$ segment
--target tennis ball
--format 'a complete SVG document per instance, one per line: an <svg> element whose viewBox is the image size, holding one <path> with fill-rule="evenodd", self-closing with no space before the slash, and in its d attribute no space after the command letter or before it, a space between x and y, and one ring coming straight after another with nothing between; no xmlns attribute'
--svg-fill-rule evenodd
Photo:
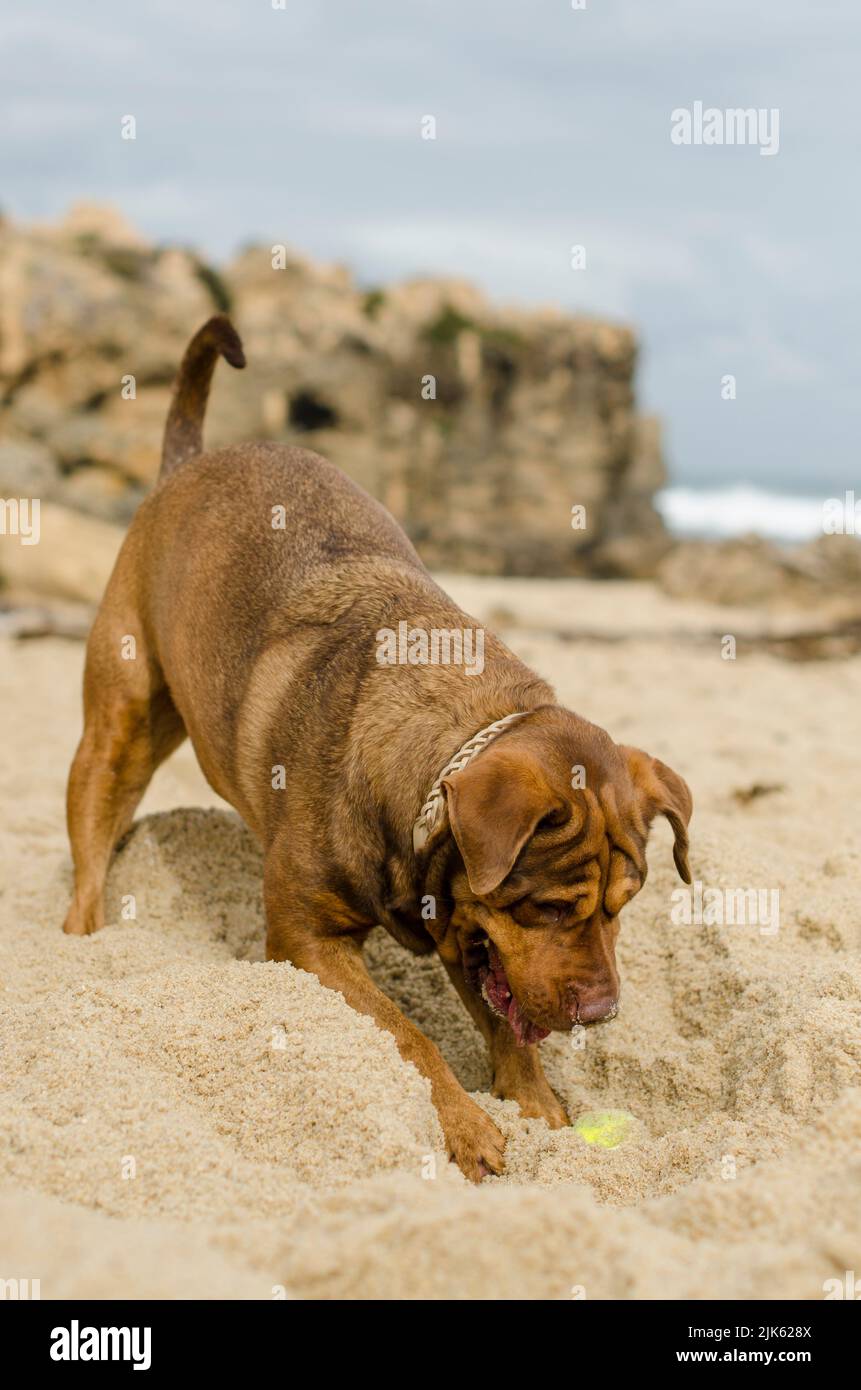
<svg viewBox="0 0 861 1390"><path fill-rule="evenodd" d="M586 1143L608 1149L617 1147L627 1139L635 1122L633 1115L623 1111L611 1110L586 1112L577 1119L573 1127L575 1131Z"/></svg>

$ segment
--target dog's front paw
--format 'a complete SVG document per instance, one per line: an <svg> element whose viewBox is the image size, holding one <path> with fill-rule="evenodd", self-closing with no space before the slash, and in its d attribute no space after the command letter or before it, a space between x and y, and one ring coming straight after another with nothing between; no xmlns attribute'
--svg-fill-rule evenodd
<svg viewBox="0 0 861 1390"><path fill-rule="evenodd" d="M534 1091L509 1097L516 1100L523 1116L527 1118L543 1118L552 1130L569 1126L570 1121L566 1112L549 1085L539 1093Z"/></svg>
<svg viewBox="0 0 861 1390"><path fill-rule="evenodd" d="M538 1066L531 1069L503 1065L495 1072L492 1093L495 1097L516 1101L524 1118L543 1118L552 1130L568 1126L570 1122L566 1112Z"/></svg>
<svg viewBox="0 0 861 1390"><path fill-rule="evenodd" d="M456 1163L469 1180L477 1183L490 1173L499 1175L504 1169L505 1137L486 1113L465 1095L462 1100L447 1109L441 1120L449 1158Z"/></svg>
<svg viewBox="0 0 861 1390"><path fill-rule="evenodd" d="M100 902L83 905L76 900L71 905L63 925L63 933L71 935L92 935L101 929L104 925L104 915Z"/></svg>

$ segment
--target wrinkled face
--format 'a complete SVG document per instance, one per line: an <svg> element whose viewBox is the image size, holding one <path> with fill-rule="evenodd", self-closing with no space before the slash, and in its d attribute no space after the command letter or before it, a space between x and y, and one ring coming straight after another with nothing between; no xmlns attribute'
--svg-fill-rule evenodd
<svg viewBox="0 0 861 1390"><path fill-rule="evenodd" d="M575 1023L596 1022L615 1014L620 983L615 958L619 908L641 888L645 872L610 837L596 794L573 791L569 816L560 823L540 822L517 859L514 869L497 889L480 898L470 892L468 881L457 883L457 928L463 931L462 951L467 977L497 1012L505 1012L516 1034L529 1041L523 1019L545 1031L570 1029Z"/></svg>
<svg viewBox="0 0 861 1390"><path fill-rule="evenodd" d="M691 796L681 777L639 750L620 748L600 729L561 709L539 713L486 750L445 784L450 827L463 861L452 877L453 910L449 931L449 949L457 949L467 981L493 1011L507 1018L519 1044L537 1041L548 1033L614 1017L620 993L615 954L620 909L638 892L646 877L645 845L650 821L658 812L668 815L676 835L675 859L681 876L688 882L686 825L691 813ZM584 769L572 788L572 767Z"/></svg>

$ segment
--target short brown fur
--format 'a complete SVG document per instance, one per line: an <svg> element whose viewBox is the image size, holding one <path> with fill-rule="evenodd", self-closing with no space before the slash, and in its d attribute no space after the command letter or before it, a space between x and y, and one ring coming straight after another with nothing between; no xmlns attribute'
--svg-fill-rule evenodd
<svg viewBox="0 0 861 1390"><path fill-rule="evenodd" d="M667 814L674 829L676 865L686 881L690 792L678 774L642 752L617 746L603 730L558 705L552 689L488 633L482 674L467 675L461 665L380 665L375 634L404 620L413 628L477 628L436 584L392 516L335 467L311 452L266 442L200 453L203 412L217 356L243 366L242 346L228 321L216 318L197 333L184 359L167 425L162 476L130 526L89 639L84 688L85 729L68 780L68 818L76 886L64 929L75 935L100 929L108 862L156 768L189 735L209 783L241 813L263 846L268 958L308 970L394 1035L401 1054L428 1077L450 1155L472 1180L502 1169L504 1139L494 1122L462 1089L439 1051L372 981L361 960L364 938L377 923L417 954L436 949L490 1050L494 1094L515 1099L524 1113L562 1126L568 1119L544 1077L535 1045L517 1046L508 1022L490 1009L476 987L476 965L493 943L524 1014L541 1027L563 1029L614 1015L619 993L614 951L619 909L644 882L647 827L656 814ZM431 786L456 750L479 730L515 710L527 713L443 785L447 810L419 855L412 848L412 825ZM572 789L572 767L585 768L584 789ZM135 660L123 659L123 640L135 637ZM437 916L425 921L425 902L435 901Z"/></svg>

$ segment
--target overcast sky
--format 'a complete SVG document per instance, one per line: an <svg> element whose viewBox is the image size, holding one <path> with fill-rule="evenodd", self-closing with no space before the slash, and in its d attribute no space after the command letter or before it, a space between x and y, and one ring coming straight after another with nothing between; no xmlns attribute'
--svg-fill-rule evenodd
<svg viewBox="0 0 861 1390"><path fill-rule="evenodd" d="M665 420L668 459L675 479L694 483L744 480L812 493L860 486L861 403L856 346L859 338L859 0L587 0L583 10L563 0L291 0L282 11L269 0L90 0L81 8L60 0L0 1L0 204L13 217L54 217L79 198L110 200L152 238L196 244L219 260L246 241L285 242L317 257L347 261L367 284L428 272L467 276L503 301L548 302L632 322L641 334L640 398ZM705 107L779 109L779 151L769 158L751 145L676 145L670 140L672 110ZM136 116L137 140L120 139L121 117ZM721 377L737 377L737 400L721 400ZM586 246L586 269L570 268L571 244ZM436 117L437 139L420 138L424 115Z"/></svg>

